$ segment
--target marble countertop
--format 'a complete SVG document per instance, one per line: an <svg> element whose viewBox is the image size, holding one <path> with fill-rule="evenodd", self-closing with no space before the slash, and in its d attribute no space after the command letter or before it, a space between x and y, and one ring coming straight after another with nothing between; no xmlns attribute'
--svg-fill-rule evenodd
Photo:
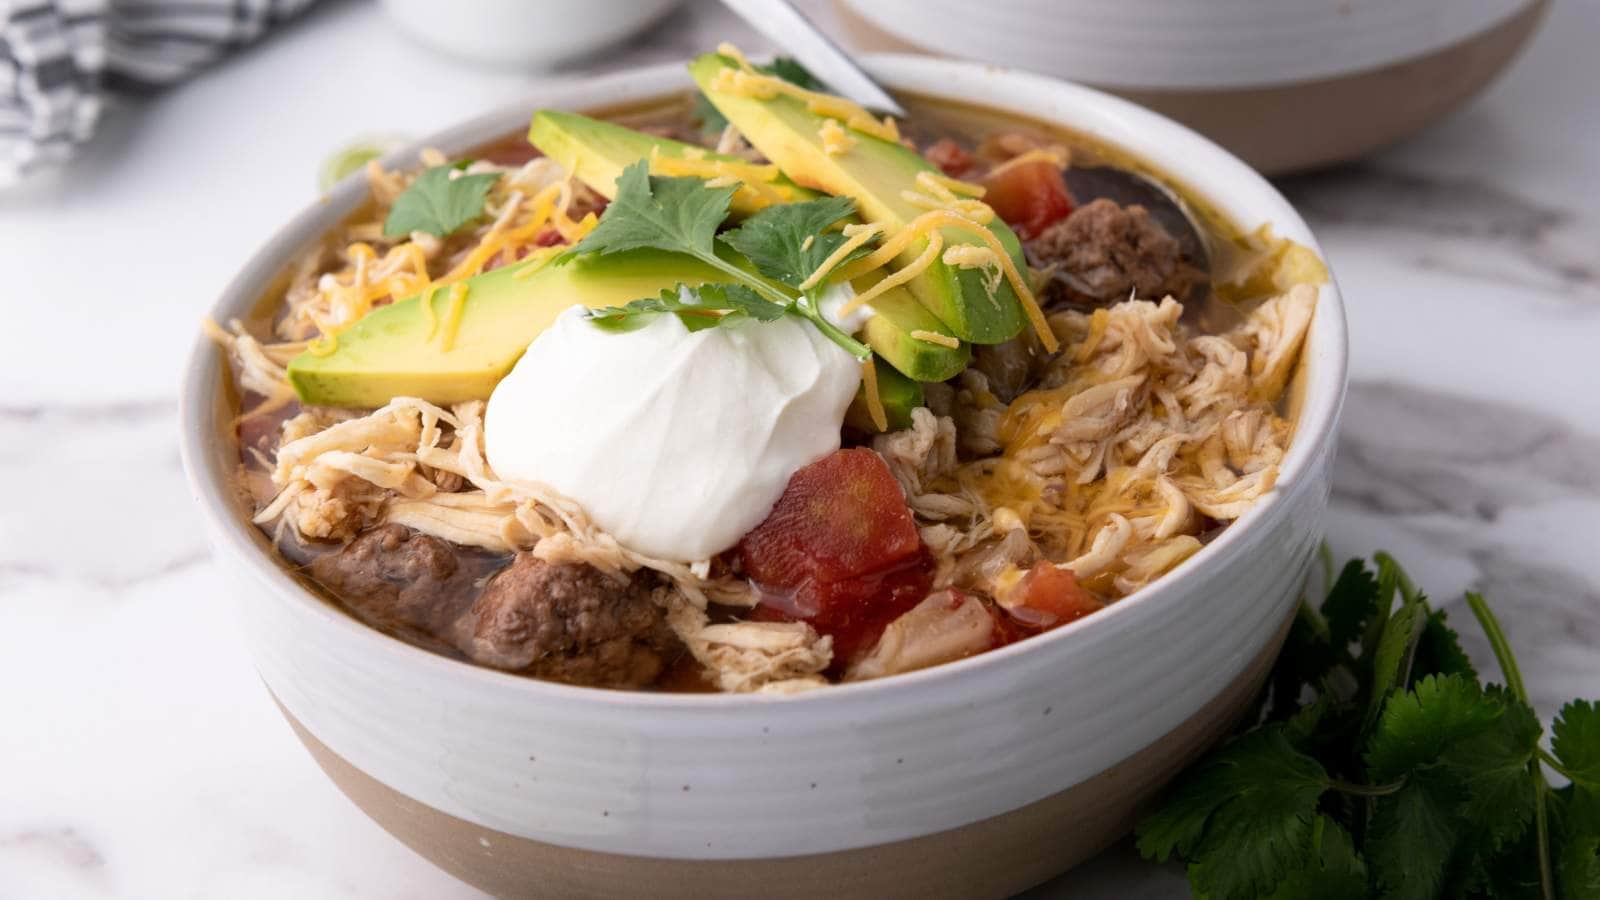
<svg viewBox="0 0 1600 900"><path fill-rule="evenodd" d="M366 134L423 134L473 113L533 94L540 76L476 69L421 51L396 34L373 4L333 2L191 84L153 98L126 101L71 170L0 197L0 267L6 274L6 349L0 367L0 723L0 897L437 898L475 896L383 833L334 790L291 736L253 673L181 477L174 436L178 375L199 320L220 288L259 243L315 195L315 170L329 149ZM1501 614L1543 715L1571 696L1600 694L1600 378L1600 211L1600 113L1594 98L1600 5L1558 3L1532 47L1487 94L1434 130L1358 166L1282 182L1321 238L1350 307L1352 379L1327 534L1339 558L1387 548L1451 609L1466 588L1485 591ZM1140 863L1124 846L1037 892L1041 896L1186 896L1179 874ZM761 42L702 2L611 63L682 58L726 35L754 47ZM1485 643L1469 635L1470 651L1492 667Z"/></svg>

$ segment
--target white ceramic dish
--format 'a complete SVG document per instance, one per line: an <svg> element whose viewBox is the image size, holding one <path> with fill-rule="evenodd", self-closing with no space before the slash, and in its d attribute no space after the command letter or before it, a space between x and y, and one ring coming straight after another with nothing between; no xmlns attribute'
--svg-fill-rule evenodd
<svg viewBox="0 0 1600 900"><path fill-rule="evenodd" d="M913 50L1013 66L1089 84L1134 100L1200 130L1270 175L1350 159L1407 136L1459 107L1500 73L1533 33L1548 0L999 0L989 0L976 12L969 0L836 0L857 44L868 49Z"/></svg>
<svg viewBox="0 0 1600 900"><path fill-rule="evenodd" d="M868 897L922 883L929 893L990 894L1019 889L1063 869L1126 829L1133 807L1238 714L1280 641L1318 540L1345 377L1346 331L1337 288L1324 286L1297 381L1298 427L1277 490L1174 573L1105 611L1038 638L936 669L788 698L612 692L561 686L474 667L417 649L362 625L301 586L272 556L237 504L228 482L235 465L218 353L202 340L196 347L184 387L182 448L193 491L221 565L233 577L244 628L263 679L331 775L384 825L448 869L496 893L604 894L650 876L666 894L802 893L807 885ZM870 71L889 86L1058 122L1133 151L1202 194L1247 229L1263 223L1315 250L1317 245L1300 217L1266 181L1219 147L1169 120L1093 90L985 66L915 57L869 57ZM424 142L456 153L521 129L535 106L591 109L679 92L690 84L681 67L668 65L550 89L520 106L473 120ZM364 184L347 180L295 219L249 261L212 311L219 321L249 310L294 255L363 200Z"/></svg>
<svg viewBox="0 0 1600 900"><path fill-rule="evenodd" d="M678 5L682 0L453 0L447 3L436 0L383 0L383 5L393 22L414 41L474 64L541 69L585 55L635 35Z"/></svg>

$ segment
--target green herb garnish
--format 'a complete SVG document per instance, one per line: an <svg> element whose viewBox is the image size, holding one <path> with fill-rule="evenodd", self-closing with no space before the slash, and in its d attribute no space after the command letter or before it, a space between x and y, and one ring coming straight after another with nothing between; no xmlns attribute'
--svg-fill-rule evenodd
<svg viewBox="0 0 1600 900"><path fill-rule="evenodd" d="M1469 593L1467 602L1491 644L1507 684L1482 686L1440 610L1433 610L1391 557L1378 554L1376 577L1360 560L1347 564L1318 609L1307 604L1299 611L1254 725L1183 773L1137 830L1139 851L1151 860L1183 859L1195 894L1208 900L1267 897L1292 900L1373 896L1415 898L1528 896L1568 900L1600 897L1600 706L1574 700L1555 719L1551 751L1540 748L1541 728L1500 625L1481 597ZM1571 782L1558 790L1547 781L1546 766Z"/></svg>
<svg viewBox="0 0 1600 900"><path fill-rule="evenodd" d="M773 303L744 285L706 284L694 289L682 286L663 290L658 297L635 300L621 307L612 306L592 309L588 316L598 327L615 332L631 331L644 326L660 314L675 313L691 332L745 319L763 322L773 321L790 312L790 306Z"/></svg>
<svg viewBox="0 0 1600 900"><path fill-rule="evenodd" d="M854 213L854 201L847 197L827 197L809 201L769 206L746 219L742 225L723 234L720 239L752 261L762 274L797 289L846 239L843 234L831 227ZM871 251L871 246L861 246L838 264L835 268Z"/></svg>
<svg viewBox="0 0 1600 900"><path fill-rule="evenodd" d="M793 277L820 244L837 248L837 241L817 232L850 215L854 205L845 197L768 207L724 238L729 245L741 244L755 251L751 261L761 275L743 268L717 252L717 230L727 217L734 186L711 187L700 178L649 176L647 162L641 161L626 168L617 181L617 193L594 229L581 242L554 259L558 265L589 253L607 254L647 248L685 254L717 269L759 299L804 318L857 359L868 360L872 351L827 320L816 307L815 293L803 294L785 285L798 284L809 272ZM655 305L677 301L658 297L644 299L644 307L625 306L608 317L623 320L615 325L623 328L629 309L641 315L664 312ZM761 317L747 314L732 318L718 316L717 322ZM812 238L810 246L802 250L808 236Z"/></svg>
<svg viewBox="0 0 1600 900"><path fill-rule="evenodd" d="M396 199L385 221L384 232L385 237L400 237L420 231L443 239L483 213L488 193L500 176L493 173L451 175L467 165L468 160L454 164L432 167L421 173Z"/></svg>

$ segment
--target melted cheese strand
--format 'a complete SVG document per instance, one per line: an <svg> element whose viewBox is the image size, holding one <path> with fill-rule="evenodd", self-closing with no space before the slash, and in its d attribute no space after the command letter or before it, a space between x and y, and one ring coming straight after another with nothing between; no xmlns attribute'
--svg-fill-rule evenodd
<svg viewBox="0 0 1600 900"><path fill-rule="evenodd" d="M446 353L453 349L455 340L468 291L468 286L463 282L456 282L450 286L449 303L444 322L444 328L441 338L441 350Z"/></svg>
<svg viewBox="0 0 1600 900"><path fill-rule="evenodd" d="M868 225L846 225L844 229L847 239L817 267L817 269L798 286L801 291L808 291L820 284L840 262L857 249L864 245L883 232L883 226L876 223Z"/></svg>
<svg viewBox="0 0 1600 900"><path fill-rule="evenodd" d="M1000 164L990 171L988 177L992 178L1010 169L1036 162L1048 162L1060 169L1065 169L1070 161L1062 147L1031 149Z"/></svg>
<svg viewBox="0 0 1600 900"><path fill-rule="evenodd" d="M969 196L975 198L982 198L986 193L986 188L981 185L962 181L935 171L923 171L918 174L917 179L918 184L931 190L930 182L943 188L955 194Z"/></svg>
<svg viewBox="0 0 1600 900"><path fill-rule="evenodd" d="M879 390L875 368L875 362L871 357L861 362L863 391L869 415L874 425L880 433L888 431L888 419Z"/></svg>
<svg viewBox="0 0 1600 900"><path fill-rule="evenodd" d="M1031 290L998 238L987 228L949 210L934 210L917 217L872 253L846 267L840 273L842 278L849 280L888 264L909 246L912 241L926 234L931 241L934 228L953 227L967 231L983 242L994 255L1022 305L1030 323L1048 352L1055 352L1059 344L1044 317Z"/></svg>
<svg viewBox="0 0 1600 900"><path fill-rule="evenodd" d="M917 329L909 332L909 336L917 340L953 349L960 348L960 341L955 337L932 331Z"/></svg>
<svg viewBox="0 0 1600 900"><path fill-rule="evenodd" d="M851 300L840 306L837 316L844 317L849 315L866 303L891 289L907 283L922 273L937 259L943 247L943 238L938 232L931 232L928 237L928 242L922 253L910 264L894 272L866 290L855 295Z"/></svg>
<svg viewBox="0 0 1600 900"><path fill-rule="evenodd" d="M830 118L825 120L819 131L819 136L825 153L830 156L837 156L845 154L857 144L857 140L849 134L839 125L838 121Z"/></svg>
<svg viewBox="0 0 1600 900"><path fill-rule="evenodd" d="M777 77L761 73L755 69L738 49L725 41L717 47L717 53L734 61L739 69L721 69L713 80L712 88L761 99L769 99L781 94L803 102L810 113L843 121L845 126L859 132L893 143L899 143L900 137L895 121L887 115L880 121L859 105L840 97L808 90Z"/></svg>
<svg viewBox="0 0 1600 900"><path fill-rule="evenodd" d="M428 327L424 339L425 343L432 340L437 330L438 322L433 305L439 286L431 283L420 297L420 301Z"/></svg>

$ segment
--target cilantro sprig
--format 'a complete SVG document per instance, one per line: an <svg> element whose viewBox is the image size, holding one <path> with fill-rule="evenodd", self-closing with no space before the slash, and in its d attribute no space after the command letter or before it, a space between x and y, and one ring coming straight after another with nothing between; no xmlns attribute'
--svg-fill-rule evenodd
<svg viewBox="0 0 1600 900"><path fill-rule="evenodd" d="M387 237L401 237L414 232L424 232L441 238L449 236L466 224L482 215L489 191L500 176L494 173L467 174L460 172L470 161L460 162L432 167L422 172L396 199L385 221L383 234Z"/></svg>
<svg viewBox="0 0 1600 900"><path fill-rule="evenodd" d="M718 231L727 217L734 186L713 187L700 178L650 176L645 160L627 167L618 178L616 194L592 232L555 259L559 266L588 253L604 255L648 248L683 254L713 267L731 279L731 285L675 290L602 311L592 317L615 330L627 330L662 312L675 312L687 322L697 316L688 297L699 296L702 309L735 312L739 315L699 316L701 328L753 318L764 322L776 318L772 308L804 318L835 343L860 360L870 359L871 351L824 317L818 304L821 287L803 292L796 287L844 238L828 228L853 213L853 201L843 197L769 206L719 238ZM719 243L742 255L755 270L740 265L729 251L719 252ZM704 306L707 297L722 306Z"/></svg>
<svg viewBox="0 0 1600 900"><path fill-rule="evenodd" d="M588 316L598 328L618 333L635 330L644 326L661 314L671 313L677 315L690 332L744 320L764 322L774 321L789 312L789 307L771 302L754 291L742 285L706 284L694 289L683 286L662 290L658 297L638 299L623 305L592 309Z"/></svg>
<svg viewBox="0 0 1600 900"><path fill-rule="evenodd" d="M1183 859L1195 895L1212 900L1267 897L1289 900L1375 896L1421 900L1446 897L1536 897L1567 900L1600 897L1600 706L1584 701L1569 702L1555 718L1549 751L1540 746L1542 731L1501 626L1481 596L1469 594L1466 601L1492 647L1507 684L1482 685L1441 610L1435 610L1392 558L1379 553L1375 573L1358 559L1343 567L1320 606L1301 607L1252 726L1185 772L1137 829L1139 851L1150 859ZM1546 769L1570 783L1552 788Z"/></svg>

